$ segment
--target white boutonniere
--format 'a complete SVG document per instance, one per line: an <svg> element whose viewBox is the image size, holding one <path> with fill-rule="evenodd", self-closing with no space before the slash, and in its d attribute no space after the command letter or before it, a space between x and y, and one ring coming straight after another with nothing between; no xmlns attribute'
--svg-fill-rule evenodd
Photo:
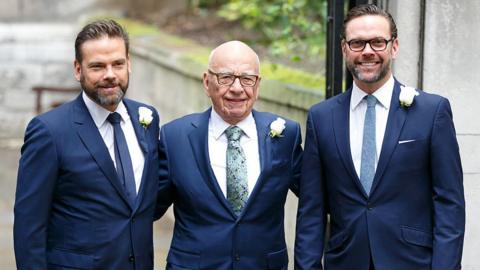
<svg viewBox="0 0 480 270"><path fill-rule="evenodd" d="M285 123L287 122L283 119L279 117L277 119L270 124L270 129L269 136L273 138L276 137L283 137L282 133L285 128Z"/></svg>
<svg viewBox="0 0 480 270"><path fill-rule="evenodd" d="M139 110L139 121L142 126L146 129L151 123L153 119L152 112L153 111L146 107L139 107L138 112Z"/></svg>
<svg viewBox="0 0 480 270"><path fill-rule="evenodd" d="M415 96L419 96L419 92L414 89L413 87L401 86L401 91L399 97L400 105L403 107L407 108L411 106L414 100Z"/></svg>

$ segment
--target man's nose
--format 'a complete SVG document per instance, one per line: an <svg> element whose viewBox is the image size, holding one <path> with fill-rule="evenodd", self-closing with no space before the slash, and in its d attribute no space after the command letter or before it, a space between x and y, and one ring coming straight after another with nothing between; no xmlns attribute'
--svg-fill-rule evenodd
<svg viewBox="0 0 480 270"><path fill-rule="evenodd" d="M243 91L243 87L240 82L240 78L236 77L234 80L234 81L230 87L230 90L236 92L241 92Z"/></svg>
<svg viewBox="0 0 480 270"><path fill-rule="evenodd" d="M116 75L115 74L113 70L113 67L111 66L107 66L105 71L104 78L107 79L115 78Z"/></svg>
<svg viewBox="0 0 480 270"><path fill-rule="evenodd" d="M362 51L362 54L374 54L375 52L372 48L370 44L371 43L367 43L366 42L365 47Z"/></svg>

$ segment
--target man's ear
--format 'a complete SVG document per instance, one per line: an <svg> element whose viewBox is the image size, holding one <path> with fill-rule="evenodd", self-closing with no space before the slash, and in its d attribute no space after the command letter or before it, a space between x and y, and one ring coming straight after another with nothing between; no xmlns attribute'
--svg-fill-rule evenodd
<svg viewBox="0 0 480 270"><path fill-rule="evenodd" d="M256 87L256 91L255 100L257 100L259 95L259 93L260 83L262 78L259 76L257 80L257 82L255 86Z"/></svg>
<svg viewBox="0 0 480 270"><path fill-rule="evenodd" d="M391 50L392 54L392 59L395 59L399 49L399 43L398 38L395 38L392 42L392 46Z"/></svg>
<svg viewBox="0 0 480 270"><path fill-rule="evenodd" d="M348 45L345 39L342 39L341 42L341 47L343 56L345 59L347 47Z"/></svg>
<svg viewBox="0 0 480 270"><path fill-rule="evenodd" d="M127 54L127 65L128 73L131 73L131 63L130 56L131 55Z"/></svg>
<svg viewBox="0 0 480 270"><path fill-rule="evenodd" d="M209 79L208 74L209 73L205 72L203 74L203 81L204 91L207 96L210 97L210 92L209 94L208 87L210 82Z"/></svg>
<svg viewBox="0 0 480 270"><path fill-rule="evenodd" d="M81 73L81 64L76 58L74 61L74 75L77 81L80 81Z"/></svg>

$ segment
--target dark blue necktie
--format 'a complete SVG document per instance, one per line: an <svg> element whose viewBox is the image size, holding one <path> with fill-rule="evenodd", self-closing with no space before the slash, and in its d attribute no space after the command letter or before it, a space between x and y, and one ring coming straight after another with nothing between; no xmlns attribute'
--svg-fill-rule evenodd
<svg viewBox="0 0 480 270"><path fill-rule="evenodd" d="M367 194L369 194L371 189L375 173L376 151L376 121L375 106L378 100L372 95L366 96L367 106L365 117L363 134L363 138L361 158L361 162L360 179L363 186Z"/></svg>
<svg viewBox="0 0 480 270"><path fill-rule="evenodd" d="M114 141L115 155L116 169L120 180L124 187L127 196L134 205L136 196L136 188L135 181L132 164L129 152L127 143L122 129L120 125L121 120L121 116L117 112L113 112L106 118L112 125L114 129Z"/></svg>

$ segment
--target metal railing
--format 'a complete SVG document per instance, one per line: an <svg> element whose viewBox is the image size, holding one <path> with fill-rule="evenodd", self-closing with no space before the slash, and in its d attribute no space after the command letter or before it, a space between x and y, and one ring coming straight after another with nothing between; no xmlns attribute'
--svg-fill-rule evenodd
<svg viewBox="0 0 480 270"><path fill-rule="evenodd" d="M45 92L59 93L68 94L73 94L80 93L81 89L78 87L56 87L38 86L34 86L36 87L32 87L32 91L36 92L36 102L35 109L37 114L39 114L43 112L42 105L42 97ZM50 107L56 107L64 103L64 101L60 101L58 102L54 102L50 104Z"/></svg>

